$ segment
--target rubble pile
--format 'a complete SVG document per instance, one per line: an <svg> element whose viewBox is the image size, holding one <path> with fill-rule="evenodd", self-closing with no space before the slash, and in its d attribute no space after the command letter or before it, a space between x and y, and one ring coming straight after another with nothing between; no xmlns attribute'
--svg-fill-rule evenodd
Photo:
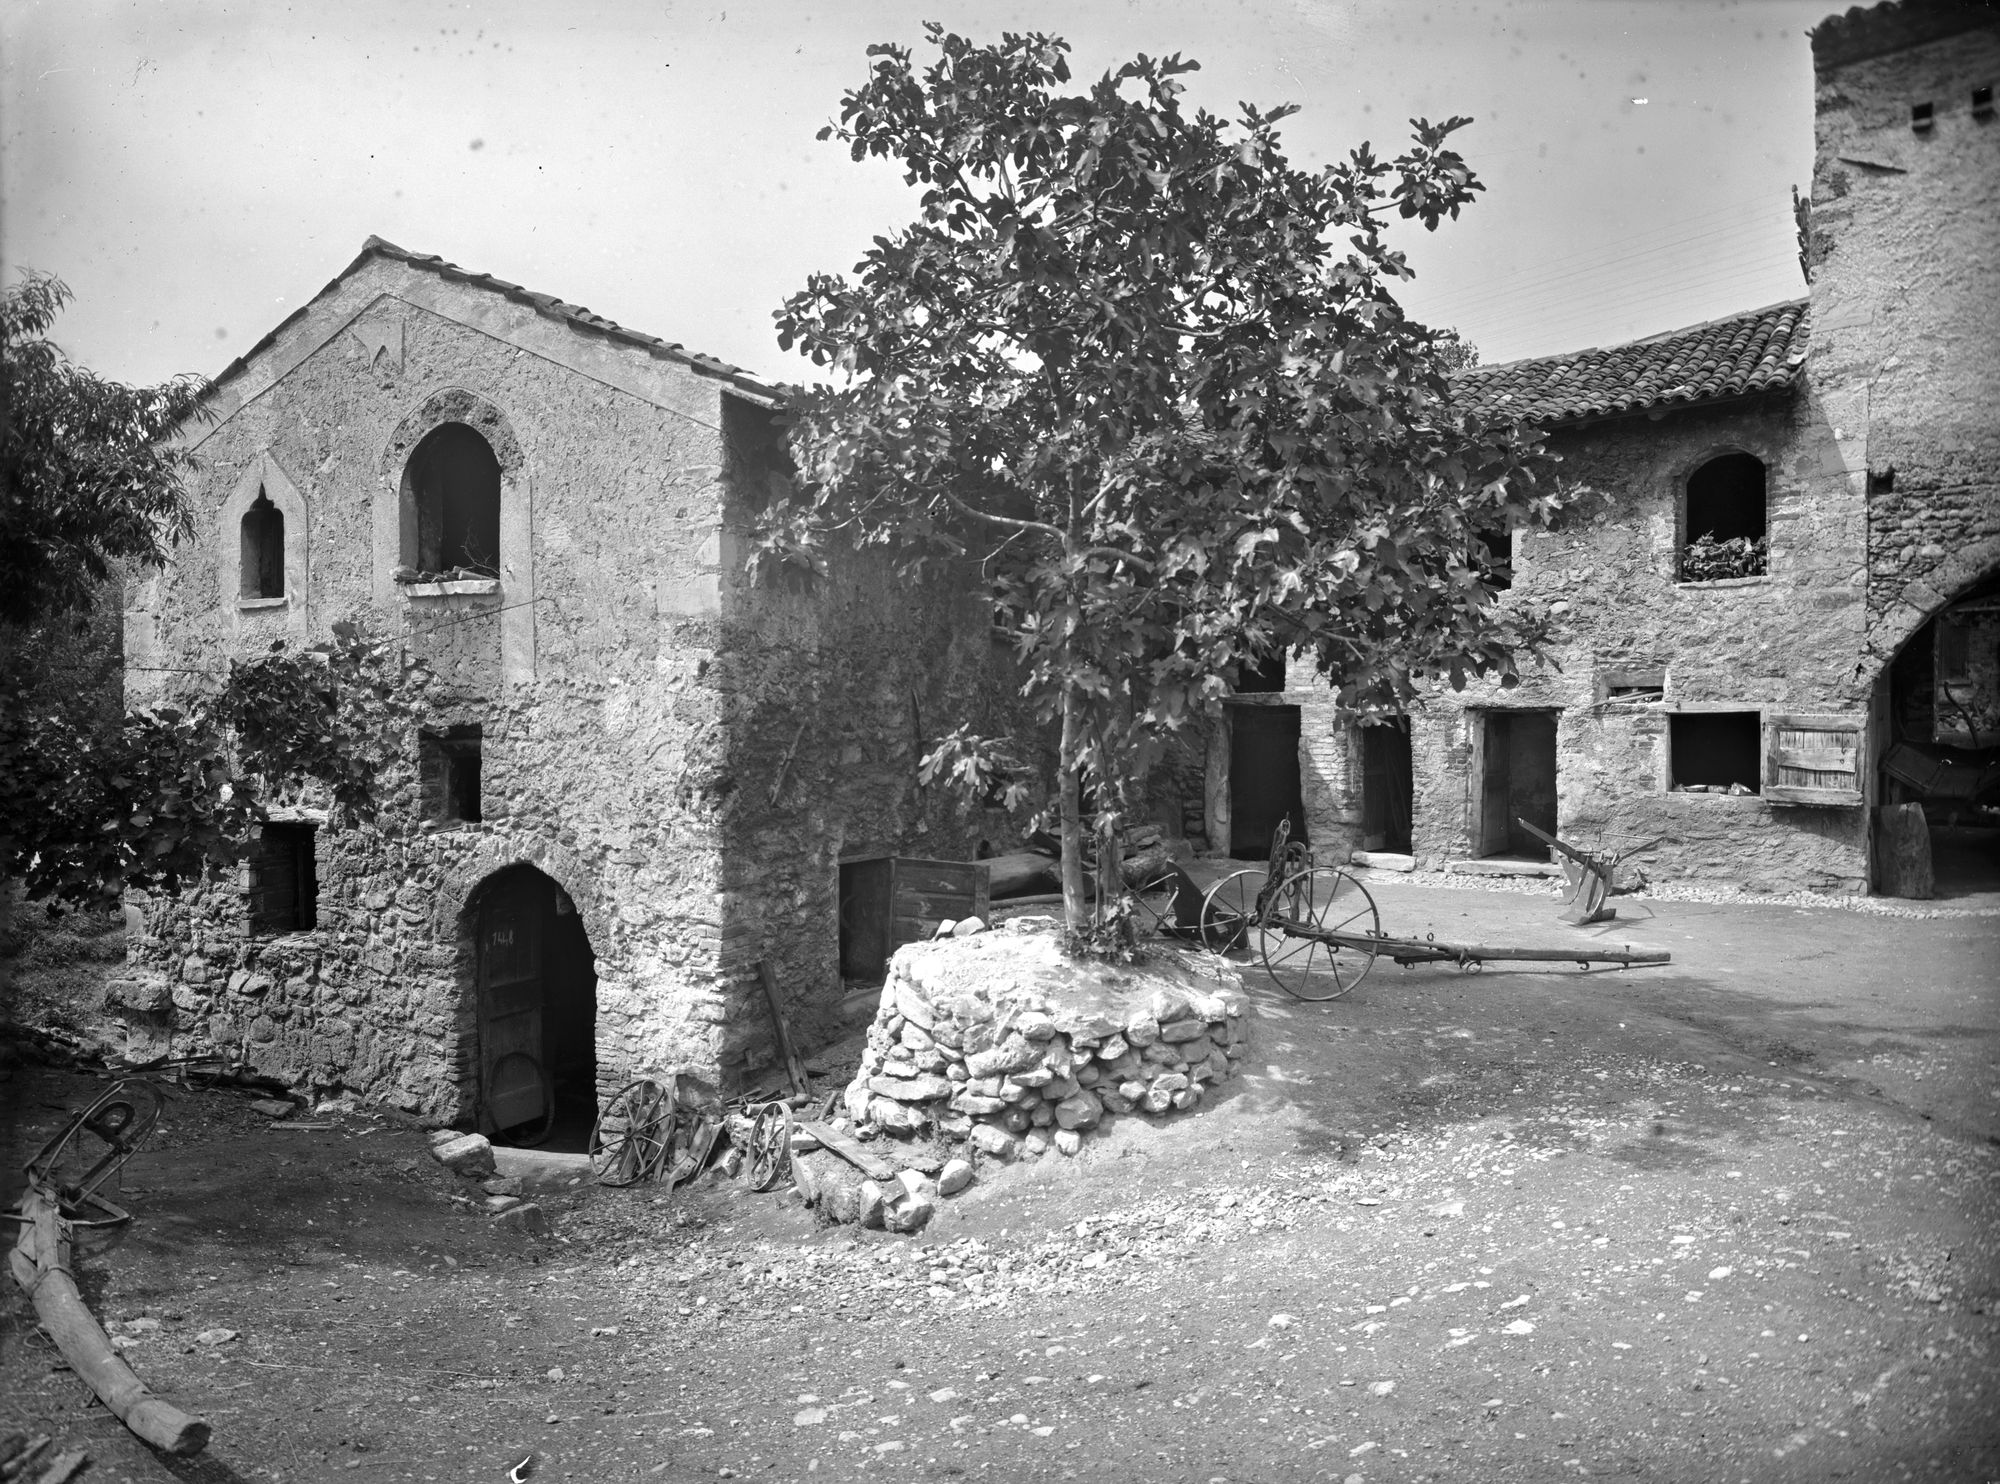
<svg viewBox="0 0 2000 1484"><path fill-rule="evenodd" d="M1048 919L1027 919L1002 930L905 946L893 957L864 1058L844 1097L845 1112L865 1137L872 1131L907 1139L929 1139L960 1150L973 1162L1039 1158L1051 1149L1075 1156L1088 1137L1122 1115L1165 1115L1194 1109L1208 1091L1233 1075L1249 1047L1246 1002L1233 969L1211 957L1166 950L1135 965L1120 966L1066 959Z"/></svg>

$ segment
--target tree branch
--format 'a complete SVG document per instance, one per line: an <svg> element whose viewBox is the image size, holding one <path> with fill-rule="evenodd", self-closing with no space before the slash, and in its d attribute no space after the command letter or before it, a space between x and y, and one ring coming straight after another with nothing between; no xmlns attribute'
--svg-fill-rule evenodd
<svg viewBox="0 0 2000 1484"><path fill-rule="evenodd" d="M1025 532L1040 532L1060 540L1064 539L1064 531L1048 523L998 515L977 509L952 492L946 490L943 495L948 503L965 515L1010 529Z"/></svg>

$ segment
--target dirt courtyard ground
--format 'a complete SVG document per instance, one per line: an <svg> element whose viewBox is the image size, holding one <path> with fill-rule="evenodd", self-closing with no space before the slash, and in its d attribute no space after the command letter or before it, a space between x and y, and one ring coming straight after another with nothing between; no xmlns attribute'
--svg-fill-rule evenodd
<svg viewBox="0 0 2000 1484"><path fill-rule="evenodd" d="M1247 972L1258 1019L1252 1069L1198 1115L1159 1125L1131 1118L1084 1152L983 1177L916 1240L821 1226L793 1201L722 1183L677 1196L563 1185L540 1196L554 1230L541 1240L498 1228L428 1156L424 1131L364 1113L275 1126L230 1093L179 1094L122 1187L137 1220L118 1246L81 1264L86 1293L154 1388L215 1424L208 1455L164 1464L128 1440L60 1363L13 1283L0 1301L0 1431L38 1428L92 1449L92 1480L659 1480L1538 1481L2000 1480L2000 919L1620 899L1621 921L1589 933L1673 952L1670 967L1605 973L1380 968L1349 1001L1299 1005ZM1386 885L1379 892L1391 928L1517 943L1565 939L1548 897ZM24 1066L11 1080L8 1168L96 1084L73 1073Z"/></svg>

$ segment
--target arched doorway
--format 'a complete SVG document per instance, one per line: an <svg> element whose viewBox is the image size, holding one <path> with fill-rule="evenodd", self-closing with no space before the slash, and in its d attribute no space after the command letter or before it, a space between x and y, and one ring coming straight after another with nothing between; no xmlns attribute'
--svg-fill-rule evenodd
<svg viewBox="0 0 2000 1484"><path fill-rule="evenodd" d="M564 1149L584 1149L596 1111L596 962L575 904L556 882L531 866L517 865L493 874L478 888L473 905L478 1058L477 1115L479 1129L504 1142L533 1142Z"/></svg>
<svg viewBox="0 0 2000 1484"><path fill-rule="evenodd" d="M1875 860L1876 886L1887 895L1954 897L2000 895L2000 572L1993 572L1958 594L1917 628L1889 662L1876 692L1882 740Z"/></svg>

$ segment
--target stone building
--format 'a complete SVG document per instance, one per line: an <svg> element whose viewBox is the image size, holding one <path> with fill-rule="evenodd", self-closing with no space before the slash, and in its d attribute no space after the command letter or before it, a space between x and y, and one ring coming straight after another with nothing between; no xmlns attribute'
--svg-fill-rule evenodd
<svg viewBox="0 0 2000 1484"><path fill-rule="evenodd" d="M775 386L564 303L371 238L352 265L217 379L213 421L193 433L201 471L193 493L197 538L127 597L128 701L157 704L236 657L321 640L342 619L402 641L435 671L424 718L377 827L334 830L306 799L268 825L240 875L149 906L118 1000L134 1041L149 1047L243 1043L259 1066L437 1116L508 1126L587 1117L598 1089L639 1073L687 1068L733 1084L772 1064L774 1036L759 964L767 965L797 1039L808 1048L837 1029L844 978L878 977L888 948L977 891L980 818L917 786L922 745L1002 696L989 619L972 583L913 589L851 557L809 591L748 582L740 535L785 469Z"/></svg>
<svg viewBox="0 0 2000 1484"><path fill-rule="evenodd" d="M850 556L810 590L749 583L742 536L785 468L775 386L556 300L371 239L355 263L218 379L212 423L198 430L197 540L127 598L128 700L151 704L274 642L309 643L353 619L423 655L438 678L379 827L336 831L305 800L270 825L240 875L149 906L116 1001L137 1049L244 1043L260 1066L441 1117L506 1127L589 1113L597 1093L633 1074L684 1067L738 1085L774 1059L763 972L804 1044L836 1031L846 985L877 980L892 944L980 902L984 848L1006 848L1008 824L919 787L918 753L957 723L1008 731L1013 690L976 581L913 588ZM1244 682L1204 741L1155 780L1163 822L1223 853L1261 855L1282 818L1324 851L1403 850L1427 866L1539 855L1515 819L1628 850L1654 877L1846 892L1879 886L1879 809L1917 800L1938 834L1991 820L1977 802L2000 757L2000 135L1991 100L2000 51L1994 11L1954 0L1908 0L1830 19L1814 32L1818 134L1805 297L1635 343L1469 372L1462 395L1545 426L1568 472L1604 498L1553 532L1490 538L1508 549L1514 594L1546 600L1560 619L1554 661L1513 688L1430 694L1401 725L1356 726L1280 666Z"/></svg>
<svg viewBox="0 0 2000 1484"><path fill-rule="evenodd" d="M1547 858L1515 819L1632 853L1654 879L1695 878L1765 890L1865 891L1882 885L1872 822L1885 804L1921 801L1942 863L1992 851L1999 755L1994 642L2000 626L2000 137L1991 90L2000 71L2000 15L1983 5L1908 0L1831 18L1813 31L1817 132L1806 297L1627 345L1476 369L1459 383L1467 401L1545 426L1566 473L1605 497L1599 510L1550 532L1509 537L1513 593L1546 601L1561 620L1552 668L1527 671L1519 688L1432 693L1401 726L1347 726L1321 691L1281 688L1239 696L1208 750L1205 827L1214 846L1259 854L1272 820L1290 812L1319 846L1411 852L1422 866Z"/></svg>

